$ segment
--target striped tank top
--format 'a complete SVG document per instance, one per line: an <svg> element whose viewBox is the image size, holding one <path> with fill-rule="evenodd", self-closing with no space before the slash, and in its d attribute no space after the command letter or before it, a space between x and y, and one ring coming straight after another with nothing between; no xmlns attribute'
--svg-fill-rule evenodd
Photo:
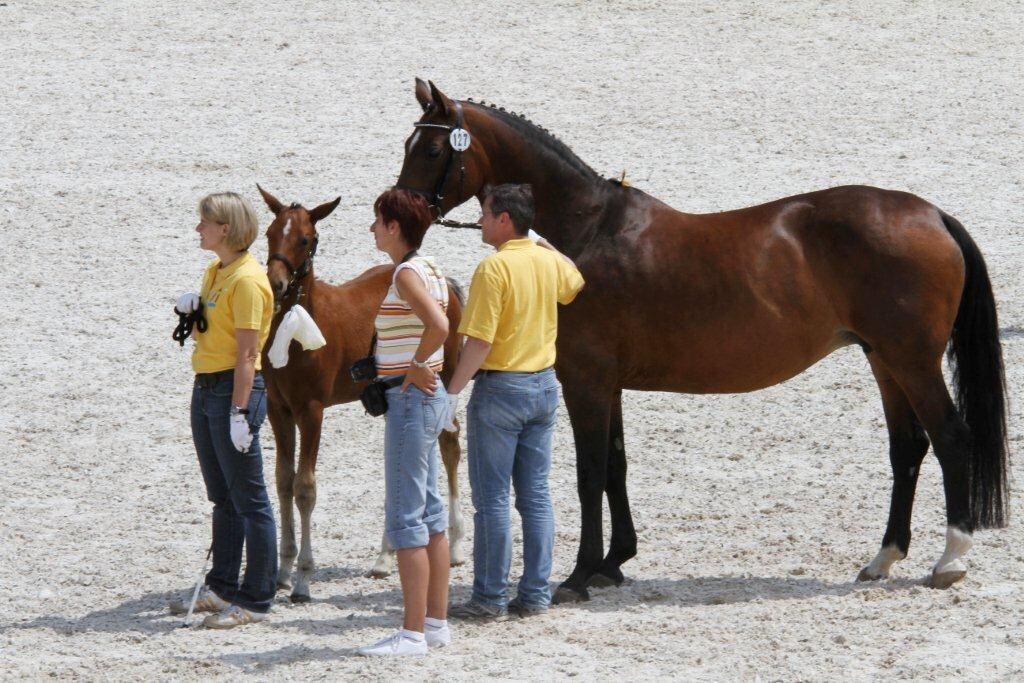
<svg viewBox="0 0 1024 683"><path fill-rule="evenodd" d="M426 327L404 300L400 298L395 283L398 273L405 268L412 269L422 280L430 296L446 311L448 306L448 288L442 272L426 257L418 255L396 267L392 281L375 319L377 342L375 349L375 359L379 376L385 377L406 374ZM433 371L438 372L443 368L444 351L443 345L426 360Z"/></svg>

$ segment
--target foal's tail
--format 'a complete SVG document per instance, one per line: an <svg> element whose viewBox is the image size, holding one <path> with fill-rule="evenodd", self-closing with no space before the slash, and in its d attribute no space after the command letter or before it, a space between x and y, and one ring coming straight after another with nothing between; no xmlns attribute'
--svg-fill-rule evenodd
<svg viewBox="0 0 1024 683"><path fill-rule="evenodd" d="M962 252L966 268L964 289L951 336L948 352L954 385L957 410L969 427L971 435L970 458L971 493L970 502L972 526L976 528L1004 527L1007 523L1009 494L1007 483L1008 449L1006 419L1005 378L996 307L986 266L979 249L960 222L945 213L941 213L944 224Z"/></svg>

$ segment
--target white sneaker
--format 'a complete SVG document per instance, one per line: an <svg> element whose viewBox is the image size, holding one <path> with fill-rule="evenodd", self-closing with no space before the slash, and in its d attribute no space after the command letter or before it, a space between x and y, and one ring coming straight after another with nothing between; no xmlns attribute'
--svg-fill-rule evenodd
<svg viewBox="0 0 1024 683"><path fill-rule="evenodd" d="M237 605L230 605L218 613L209 615L204 619L203 624L205 627L215 629L229 629L238 626L251 623L258 623L267 619L267 613L261 613L247 610Z"/></svg>
<svg viewBox="0 0 1024 683"><path fill-rule="evenodd" d="M436 628L426 627L425 632L425 642L429 648L438 648L448 646L451 642L451 630L446 624L443 628Z"/></svg>
<svg viewBox="0 0 1024 683"><path fill-rule="evenodd" d="M403 637L401 631L396 631L394 634L370 646L359 648L358 653L364 656L398 657L405 656L425 656L428 652L428 646L426 641L417 641Z"/></svg>
<svg viewBox="0 0 1024 683"><path fill-rule="evenodd" d="M228 607L230 603L222 599L213 592L209 587L204 585L201 588L196 601L194 612L198 613L203 612L218 612ZM187 613L192 597L193 591L189 591L184 597L173 600L169 604L170 613L176 615L182 615Z"/></svg>

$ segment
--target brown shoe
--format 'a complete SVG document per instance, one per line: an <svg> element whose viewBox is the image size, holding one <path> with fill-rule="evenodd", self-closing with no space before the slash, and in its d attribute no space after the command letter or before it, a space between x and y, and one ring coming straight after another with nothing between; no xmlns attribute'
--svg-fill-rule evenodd
<svg viewBox="0 0 1024 683"><path fill-rule="evenodd" d="M261 613L248 610L236 605L230 605L216 614L211 614L204 619L203 624L205 627L215 629L229 629L238 626L251 623L257 623L267 620L268 613Z"/></svg>

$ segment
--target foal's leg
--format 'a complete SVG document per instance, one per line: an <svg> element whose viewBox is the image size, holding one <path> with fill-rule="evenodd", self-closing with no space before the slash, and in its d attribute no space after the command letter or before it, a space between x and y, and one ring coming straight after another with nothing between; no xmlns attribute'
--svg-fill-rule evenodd
<svg viewBox="0 0 1024 683"><path fill-rule="evenodd" d="M946 544L944 553L934 567L928 584L937 588L946 588L965 577L966 567L961 558L971 549L973 528L970 515L970 488L968 453L970 434L967 425L956 412L941 373L941 361L937 361L924 371L900 373L889 365L930 437L942 470L947 512Z"/></svg>
<svg viewBox="0 0 1024 683"><path fill-rule="evenodd" d="M293 591L290 598L294 603L310 601L309 582L315 568L311 544L311 517L316 501L316 488L315 469L322 426L323 406L319 403L310 403L299 417L299 428L301 437L298 473L294 482L294 493L300 516L302 537Z"/></svg>
<svg viewBox="0 0 1024 683"><path fill-rule="evenodd" d="M292 568L297 552L294 527L293 489L295 474L295 420L287 407L272 400L268 402L267 414L272 427L276 446L276 484L279 501L281 526L279 571L277 581L278 588L292 589L291 576Z"/></svg>
<svg viewBox="0 0 1024 683"><path fill-rule="evenodd" d="M391 575L393 571L395 562L395 549L390 546L385 532L382 532L381 549L375 562L372 568L366 576L373 578L384 578Z"/></svg>
<svg viewBox="0 0 1024 683"><path fill-rule="evenodd" d="M461 448L459 440L459 431L454 432L442 431L439 437L439 442L442 459L446 472L448 485L449 525L448 533L449 537L450 562L451 566L458 566L463 564L465 560L462 542L465 534L464 529L464 523L458 485L458 467L461 457ZM456 419L455 425L459 428L459 423Z"/></svg>
<svg viewBox="0 0 1024 683"><path fill-rule="evenodd" d="M621 585L624 578L619 566L637 554L637 538L631 514L627 492L627 465L624 443L622 412L622 394L620 390L615 393L612 403L608 449L608 471L606 489L611 520L611 535L609 551L597 573L592 576L589 585L598 586Z"/></svg>
<svg viewBox="0 0 1024 683"><path fill-rule="evenodd" d="M890 566L907 556L911 537L911 514L920 466L929 446L929 439L903 391L875 353L869 353L868 358L881 392L890 441L890 460L893 473L893 485L889 517L881 548L871 563L863 568L857 577L859 581L864 581L888 578Z"/></svg>
<svg viewBox="0 0 1024 683"><path fill-rule="evenodd" d="M563 394L574 433L577 457L577 485L581 508L581 522L580 543L575 567L570 575L559 587L552 598L554 603L572 602L590 599L585 585L601 566L603 554L602 501L608 477L608 451L613 392L610 388L598 388L568 377L563 383Z"/></svg>

